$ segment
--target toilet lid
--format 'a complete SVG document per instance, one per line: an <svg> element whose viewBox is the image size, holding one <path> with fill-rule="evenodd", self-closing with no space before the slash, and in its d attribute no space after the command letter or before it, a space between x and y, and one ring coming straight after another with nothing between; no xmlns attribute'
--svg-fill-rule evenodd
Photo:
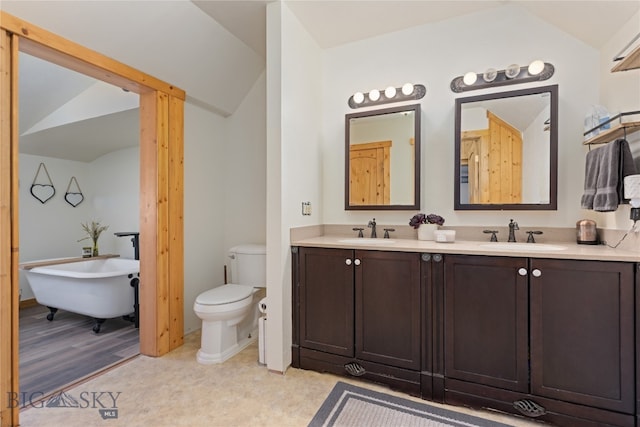
<svg viewBox="0 0 640 427"><path fill-rule="evenodd" d="M248 286L232 284L226 284L210 290L206 291L198 296L196 300L196 303L204 305L220 305L240 301L252 295L253 291L253 288Z"/></svg>

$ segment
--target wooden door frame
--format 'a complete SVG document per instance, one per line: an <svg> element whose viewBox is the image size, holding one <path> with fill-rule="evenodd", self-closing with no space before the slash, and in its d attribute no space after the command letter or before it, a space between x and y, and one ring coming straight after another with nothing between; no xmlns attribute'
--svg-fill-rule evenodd
<svg viewBox="0 0 640 427"><path fill-rule="evenodd" d="M18 51L23 52L131 91L140 95L140 249L141 274L140 297L140 352L149 356L160 356L183 344L184 305L183 166L184 101L186 96L183 90L24 21L0 10L0 280L0 398L3 403L0 407L0 427L19 425L19 406L7 404L10 395L19 391L18 314L19 298L18 145Z"/></svg>

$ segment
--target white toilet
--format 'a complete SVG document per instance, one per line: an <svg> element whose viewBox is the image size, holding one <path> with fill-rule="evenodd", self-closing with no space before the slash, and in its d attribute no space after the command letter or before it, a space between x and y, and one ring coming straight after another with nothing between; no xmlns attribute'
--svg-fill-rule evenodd
<svg viewBox="0 0 640 427"><path fill-rule="evenodd" d="M204 364L221 363L238 353L256 339L258 334L258 319L259 315L258 302L264 297L266 285L266 245L248 244L234 246L229 251L229 255L231 267L231 282L201 293L196 299L194 306L194 312L202 320L201 341L201 347L197 354L197 362Z"/></svg>

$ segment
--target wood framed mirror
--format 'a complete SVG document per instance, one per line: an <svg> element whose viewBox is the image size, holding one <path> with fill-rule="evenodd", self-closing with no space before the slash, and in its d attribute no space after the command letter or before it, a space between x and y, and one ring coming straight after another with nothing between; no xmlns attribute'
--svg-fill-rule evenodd
<svg viewBox="0 0 640 427"><path fill-rule="evenodd" d="M345 117L345 210L418 210L420 206L420 118L421 112L419 104L415 104L348 114Z"/></svg>
<svg viewBox="0 0 640 427"><path fill-rule="evenodd" d="M546 86L456 99L455 114L455 147L454 210L557 210L558 96L558 85Z"/></svg>

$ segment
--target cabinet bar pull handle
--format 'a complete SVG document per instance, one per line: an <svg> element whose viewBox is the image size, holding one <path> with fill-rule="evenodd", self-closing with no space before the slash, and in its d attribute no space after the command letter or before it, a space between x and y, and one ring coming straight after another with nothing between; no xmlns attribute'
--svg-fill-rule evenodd
<svg viewBox="0 0 640 427"><path fill-rule="evenodd" d="M352 260L348 258L345 261L346 265L350 266L352 264Z"/></svg>
<svg viewBox="0 0 640 427"><path fill-rule="evenodd" d="M539 269L534 269L532 272L533 276L535 277L539 277L543 274L542 273Z"/></svg>
<svg viewBox="0 0 640 427"><path fill-rule="evenodd" d="M518 273L521 276L526 276L527 274L527 269L525 268L519 268Z"/></svg>

